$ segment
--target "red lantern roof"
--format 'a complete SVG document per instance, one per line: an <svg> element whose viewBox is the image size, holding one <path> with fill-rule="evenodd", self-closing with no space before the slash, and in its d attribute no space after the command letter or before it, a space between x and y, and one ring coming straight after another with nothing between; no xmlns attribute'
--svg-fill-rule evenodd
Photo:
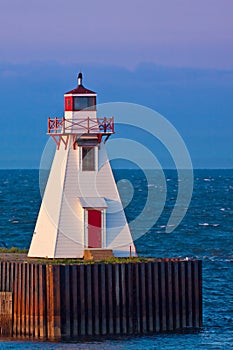
<svg viewBox="0 0 233 350"><path fill-rule="evenodd" d="M67 92L64 94L95 94L97 93L86 88L82 85L82 73L79 73L78 78L78 86L74 89Z"/></svg>

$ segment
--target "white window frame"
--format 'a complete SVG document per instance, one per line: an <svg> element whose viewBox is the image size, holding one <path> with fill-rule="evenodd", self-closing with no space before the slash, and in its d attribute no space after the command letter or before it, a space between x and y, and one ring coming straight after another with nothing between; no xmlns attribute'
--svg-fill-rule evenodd
<svg viewBox="0 0 233 350"><path fill-rule="evenodd" d="M97 172L98 170L98 146L79 146L79 167L82 172ZM84 151L81 149L85 147L86 148L90 147L88 148L94 148L94 170L83 170L83 165L82 152Z"/></svg>

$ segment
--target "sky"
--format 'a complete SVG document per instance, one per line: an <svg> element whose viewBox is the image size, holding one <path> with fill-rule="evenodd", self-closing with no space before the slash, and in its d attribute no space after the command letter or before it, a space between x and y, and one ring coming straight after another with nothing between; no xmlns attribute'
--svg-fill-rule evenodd
<svg viewBox="0 0 233 350"><path fill-rule="evenodd" d="M0 118L2 126L0 168L38 168L42 151L47 140L46 131L46 119L50 115L63 116L63 92L75 87L77 73L81 70L84 75L84 85L98 92L99 102L121 101L137 103L155 109L169 120L177 129L183 138L189 150L195 168L233 168L233 124L232 120L233 108L233 23L232 19L233 7L233 0L119 0L115 2L104 0L86 2L75 0L67 2L59 0L0 0L0 83L1 99Z"/></svg>

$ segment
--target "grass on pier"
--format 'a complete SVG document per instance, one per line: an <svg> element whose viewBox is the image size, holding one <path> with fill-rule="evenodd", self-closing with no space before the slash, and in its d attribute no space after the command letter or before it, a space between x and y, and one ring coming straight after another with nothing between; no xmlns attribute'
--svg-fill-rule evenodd
<svg viewBox="0 0 233 350"><path fill-rule="evenodd" d="M14 247L9 248L1 247L0 250L0 254L3 253L13 253L26 254L28 253L28 249L22 249Z"/></svg>
<svg viewBox="0 0 233 350"><path fill-rule="evenodd" d="M79 258L59 258L61 259L55 258L27 258L28 249L21 249L14 247L10 248L0 248L0 260L4 261L15 260L26 262L29 262L45 264L86 264L103 263L107 264L108 263L114 264L115 263L120 263L141 262L145 262L154 261L154 258L138 257L127 257L123 258L113 257L107 259L101 260L86 260Z"/></svg>
<svg viewBox="0 0 233 350"><path fill-rule="evenodd" d="M14 247L11 248L0 248L0 261L9 261L13 262L14 261L28 263L50 264L63 265L76 265L85 264L85 265L98 263L99 264L105 264L128 263L152 262L157 261L182 261L193 260L193 258L184 258L180 257L174 258L160 257L154 258L156 257L124 257L126 258L112 257L107 259L101 260L86 260L79 258L59 258L61 259L55 258L31 258L27 257L28 249L21 249Z"/></svg>

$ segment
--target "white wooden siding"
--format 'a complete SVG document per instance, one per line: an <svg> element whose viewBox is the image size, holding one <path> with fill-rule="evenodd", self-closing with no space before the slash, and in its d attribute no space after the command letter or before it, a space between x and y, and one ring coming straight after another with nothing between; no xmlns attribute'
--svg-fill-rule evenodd
<svg viewBox="0 0 233 350"><path fill-rule="evenodd" d="M33 257L46 257L53 258L54 256L55 245L57 237L57 232L60 214L62 194L63 194L64 178L65 171L66 167L67 151L62 148L60 150L55 152L55 154L50 173L44 194L37 221L36 225L32 239L29 251L28 256Z"/></svg>
<svg viewBox="0 0 233 350"><path fill-rule="evenodd" d="M82 171L79 168L79 153L78 149L74 150L70 140L69 147L66 151L62 144L60 150L56 152L41 207L31 245L29 252L29 256L40 257L62 258L71 257L83 257L84 243L84 211L78 198L83 197L101 197L105 199L108 206L106 210L106 237L103 238L104 248L113 249L115 256L129 256L131 247L133 256L136 254L135 248L129 228L120 199L116 184L113 175L106 153L104 145L102 143L99 149L99 171Z"/></svg>
<svg viewBox="0 0 233 350"><path fill-rule="evenodd" d="M80 203L77 198L78 186L78 174L79 152L70 147L68 151L68 156L65 177L62 201L61 202L61 207L59 225L59 229L56 246L55 253L55 257L83 257L84 237L84 216L83 209Z"/></svg>

